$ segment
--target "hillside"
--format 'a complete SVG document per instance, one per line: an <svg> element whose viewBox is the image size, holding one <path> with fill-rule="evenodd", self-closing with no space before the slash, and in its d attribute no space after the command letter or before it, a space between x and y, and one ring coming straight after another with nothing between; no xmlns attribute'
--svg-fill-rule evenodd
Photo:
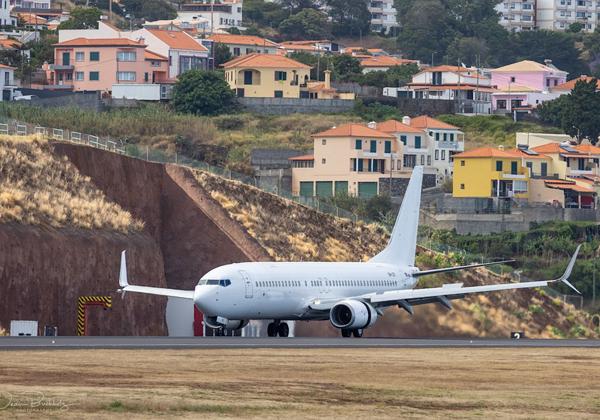
<svg viewBox="0 0 600 420"><path fill-rule="evenodd" d="M226 209L232 219L240 222L255 239L265 247L274 260L290 260L297 261L309 258L322 261L366 260L379 251L386 244L388 236L383 230L375 226L354 223L319 213L312 209L248 186L203 172L194 172L201 187L209 191L212 197ZM416 306L414 317L410 317L400 309L394 308L387 311L385 315L367 334L373 336L431 337L473 336L490 337L507 337L511 331L525 331L530 337L571 337L598 336L598 332L589 329L589 315L548 296L543 290L525 290L475 296L453 302L454 308L451 312L434 305ZM473 285L507 282L510 278L496 275L483 268L459 274L440 276L436 281L449 283L462 282L466 285ZM295 330L302 335L339 335L327 322L317 323L299 323ZM430 262L433 258L419 258L419 262Z"/></svg>

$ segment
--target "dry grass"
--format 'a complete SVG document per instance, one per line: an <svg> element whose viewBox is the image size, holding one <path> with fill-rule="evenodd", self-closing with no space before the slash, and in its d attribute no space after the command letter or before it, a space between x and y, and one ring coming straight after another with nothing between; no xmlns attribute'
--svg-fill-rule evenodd
<svg viewBox="0 0 600 420"><path fill-rule="evenodd" d="M231 218L241 224L267 251L277 261L299 261L308 260L331 261L348 261L365 260L378 252L387 241L387 235L381 227L360 223L356 224L349 221L320 213L307 207L235 181L231 181L200 171L195 171L196 179L229 214Z"/></svg>
<svg viewBox="0 0 600 420"><path fill-rule="evenodd" d="M5 406L10 394L24 401L39 392L48 400L68 405L66 409L43 407L33 414L61 418L88 418L92 417L143 418L167 417L206 418L238 417L247 418L449 418L599 418L600 406L597 397L600 392L600 353L591 349L295 349L288 350L249 349L243 350L107 350L6 352L0 362L0 407ZM33 413L22 406L0 410L0 416L30 418Z"/></svg>
<svg viewBox="0 0 600 420"><path fill-rule="evenodd" d="M34 136L23 137L15 136L0 136L0 223L14 222L31 225L38 225L56 228L69 227L88 229L104 229L122 232L137 231L143 229L143 223L135 219L118 205L107 200L103 193L96 188L88 177L82 176L66 157L60 158L53 154L49 145L44 139Z"/></svg>

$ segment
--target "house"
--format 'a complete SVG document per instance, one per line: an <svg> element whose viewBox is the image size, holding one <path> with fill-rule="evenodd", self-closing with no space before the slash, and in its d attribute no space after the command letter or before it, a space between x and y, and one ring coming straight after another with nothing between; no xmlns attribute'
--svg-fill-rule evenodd
<svg viewBox="0 0 600 420"><path fill-rule="evenodd" d="M0 26L16 26L16 19L11 15L11 11L12 7L9 0L0 1Z"/></svg>
<svg viewBox="0 0 600 420"><path fill-rule="evenodd" d="M586 82L590 82L595 79L596 81L596 90L600 92L600 81L596 78L589 76L583 75L579 77L553 87L551 89L552 93L563 94L567 94L571 93L577 82L582 81Z"/></svg>
<svg viewBox="0 0 600 420"><path fill-rule="evenodd" d="M127 38L135 42L142 40L149 50L168 59L168 79L175 79L183 72L193 69L208 69L210 60L209 49L204 46L200 42L184 31L178 30L146 29L147 28L131 31L123 31L104 21L98 21L98 29L64 30L59 31L59 43L79 38L98 39Z"/></svg>
<svg viewBox="0 0 600 420"><path fill-rule="evenodd" d="M0 89L2 93L0 100L3 101L11 101L14 96L14 92L17 87L14 78L14 74L15 68L6 65L0 64Z"/></svg>
<svg viewBox="0 0 600 420"><path fill-rule="evenodd" d="M0 50L19 50L23 45L21 42L11 38L9 38L6 36L0 36Z"/></svg>
<svg viewBox="0 0 600 420"><path fill-rule="evenodd" d="M397 12L393 0L372 0L367 3L367 7L371 15L370 27L371 31L387 34L393 36L397 36L399 31L400 26L397 19Z"/></svg>
<svg viewBox="0 0 600 420"><path fill-rule="evenodd" d="M432 99L457 101L459 105L459 113L466 113L487 114L491 113L492 107L491 95L494 91L491 85L491 79L483 74L480 69L457 66L442 65L423 69L412 77L412 81L406 86L400 87L384 87L384 95L388 96L415 99Z"/></svg>
<svg viewBox="0 0 600 420"><path fill-rule="evenodd" d="M567 72L559 70L553 65L551 60L545 60L545 65L529 60L525 60L492 70L491 71L491 82L493 86L497 86L497 91L492 94L492 110L498 113L512 113L513 110L532 109L545 101L554 99L561 95L550 90L566 82Z"/></svg>
<svg viewBox="0 0 600 420"><path fill-rule="evenodd" d="M279 49L279 44L276 43L267 39L256 36L227 34L214 34L207 38L214 43L226 45L229 49L230 53L235 57L254 53L277 54Z"/></svg>
<svg viewBox="0 0 600 420"><path fill-rule="evenodd" d="M596 191L593 186L598 180L598 160L600 156L600 149L590 145L576 146L568 146L555 143L549 143L531 149L524 145L520 145L515 149L510 150L488 147L480 148L455 155L455 164L453 182L453 198L493 198L499 200L512 200L549 205L557 207L582 208L595 208Z"/></svg>
<svg viewBox="0 0 600 420"><path fill-rule="evenodd" d="M312 154L289 158L292 165L292 195L307 197L319 196L323 197L344 194L368 198L388 190L391 182L394 192L397 183L407 184L411 171L392 169L396 156L401 155L403 146L394 135L370 128L361 124L345 124L313 135L314 150Z"/></svg>
<svg viewBox="0 0 600 420"><path fill-rule="evenodd" d="M77 38L67 41L60 42L54 45L55 55L54 64L46 65L48 82L50 86L81 91L99 91L110 92L114 84L125 83L146 84L164 82L168 81L168 58L147 49L147 45L142 40L136 41L126 38L115 38L95 39Z"/></svg>
<svg viewBox="0 0 600 420"><path fill-rule="evenodd" d="M391 56L383 55L379 55L375 56L360 56L360 65L362 69L362 73L364 74L375 71L387 71L392 67L404 65L409 64L415 64L419 65L419 60L414 60L404 59Z"/></svg>
<svg viewBox="0 0 600 420"><path fill-rule="evenodd" d="M329 40L309 40L307 41L289 41L280 43L280 47L288 54L299 52L304 52L316 55L322 55L328 53L339 53L342 49L341 45L338 44Z"/></svg>
<svg viewBox="0 0 600 420"><path fill-rule="evenodd" d="M14 7L26 9L51 9L51 0L10 0L10 4Z"/></svg>
<svg viewBox="0 0 600 420"><path fill-rule="evenodd" d="M310 78L310 66L280 55L254 53L236 58L222 65L225 70L225 78L238 97L287 98L301 98L301 87L306 93L307 83Z"/></svg>
<svg viewBox="0 0 600 420"><path fill-rule="evenodd" d="M23 26L29 29L39 30L48 29L48 19L38 15L31 13L17 13L18 21L23 24Z"/></svg>
<svg viewBox="0 0 600 420"><path fill-rule="evenodd" d="M225 31L232 28L236 28L241 30L245 29L242 24L243 16L243 0L222 0L218 2L207 0L191 0L186 3L181 4L178 13L178 19L185 21L192 21L195 19L206 19L209 23L209 32L213 33Z"/></svg>
<svg viewBox="0 0 600 420"><path fill-rule="evenodd" d="M171 31L178 30L185 31L191 35L194 36L202 35L208 33L210 24L209 20L201 17L197 17L189 21L178 19L166 20L148 21L143 23L143 27L146 29L150 29L171 30Z"/></svg>
<svg viewBox="0 0 600 420"><path fill-rule="evenodd" d="M355 100L355 93L342 93L331 87L331 70L324 70L324 81L308 81L306 84L306 90L301 89L300 94L300 98L307 97L313 99L334 99Z"/></svg>

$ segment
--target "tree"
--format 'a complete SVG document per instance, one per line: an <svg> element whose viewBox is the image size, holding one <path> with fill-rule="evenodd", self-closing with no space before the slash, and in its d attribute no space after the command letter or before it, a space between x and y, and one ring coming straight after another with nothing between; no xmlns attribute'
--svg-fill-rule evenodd
<svg viewBox="0 0 600 420"><path fill-rule="evenodd" d="M473 37L465 37L461 38L457 38L449 45L447 53L448 57L450 63L463 63L468 66L476 66L481 62L487 62L489 57L489 48L488 48L485 40Z"/></svg>
<svg viewBox="0 0 600 420"><path fill-rule="evenodd" d="M217 68L221 65L232 59L232 55L230 51L228 46L224 44L217 43L214 47L214 67Z"/></svg>
<svg viewBox="0 0 600 420"><path fill-rule="evenodd" d="M280 7L280 5L274 2L267 2L264 0L245 0L243 12L244 26L258 25L272 27L274 28L278 27L281 22L290 16L285 10Z"/></svg>
<svg viewBox="0 0 600 420"><path fill-rule="evenodd" d="M324 0L324 4L330 9L328 13L332 21L332 31L335 36L347 36L357 38L368 34L371 20L371 14L367 8L368 1L364 0Z"/></svg>
<svg viewBox="0 0 600 420"><path fill-rule="evenodd" d="M361 74L360 61L354 57L350 55L346 54L340 54L332 58L332 65L334 73L338 78L344 78L350 75L355 74Z"/></svg>
<svg viewBox="0 0 600 420"><path fill-rule="evenodd" d="M98 8L92 7L76 7L71 10L69 19L61 23L58 27L59 30L68 29L97 29L102 12Z"/></svg>
<svg viewBox="0 0 600 420"><path fill-rule="evenodd" d="M584 26L582 23L578 22L573 22L575 23L571 23L567 29L567 32L574 33L579 33L583 30Z"/></svg>
<svg viewBox="0 0 600 420"><path fill-rule="evenodd" d="M235 97L233 92L224 78L221 72L197 70L192 70L184 73L180 76L174 88L173 93L172 105L177 112L197 114L198 115L216 115L235 108Z"/></svg>
<svg viewBox="0 0 600 420"><path fill-rule="evenodd" d="M318 5L312 0L278 0L277 4L278 3L282 9L286 11L289 16L296 14L306 9L318 9Z"/></svg>
<svg viewBox="0 0 600 420"><path fill-rule="evenodd" d="M136 18L152 21L157 20L164 20L175 19L177 16L177 12L170 2L163 0L122 0L122 5L126 12Z"/></svg>
<svg viewBox="0 0 600 420"><path fill-rule="evenodd" d="M318 39L325 39L331 37L330 26L327 19L327 15L317 10L311 9L305 9L283 21L279 26L280 33L290 39L295 40Z"/></svg>
<svg viewBox="0 0 600 420"><path fill-rule="evenodd" d="M600 135L600 115L597 110L600 109L600 92L597 92L598 79L593 79L588 82L584 80L578 81L570 94L561 96L555 100L543 103L539 110L540 118L544 121L561 127L565 133L577 138L579 142L587 138L592 144L596 144Z"/></svg>

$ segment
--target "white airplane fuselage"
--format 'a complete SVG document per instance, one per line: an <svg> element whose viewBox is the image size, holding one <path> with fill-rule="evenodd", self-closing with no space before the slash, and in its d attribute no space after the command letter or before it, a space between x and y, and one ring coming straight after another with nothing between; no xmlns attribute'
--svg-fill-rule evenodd
<svg viewBox="0 0 600 420"><path fill-rule="evenodd" d="M262 263L239 263L222 266L212 270L202 277L194 292L194 304L208 317L222 317L231 320L264 319L292 320L307 319L329 319L321 314L312 315L306 310L308 303L316 300L337 298L341 299L365 294L412 288L417 281L411 275L418 269L387 264L374 263L330 262L278 262Z"/></svg>

